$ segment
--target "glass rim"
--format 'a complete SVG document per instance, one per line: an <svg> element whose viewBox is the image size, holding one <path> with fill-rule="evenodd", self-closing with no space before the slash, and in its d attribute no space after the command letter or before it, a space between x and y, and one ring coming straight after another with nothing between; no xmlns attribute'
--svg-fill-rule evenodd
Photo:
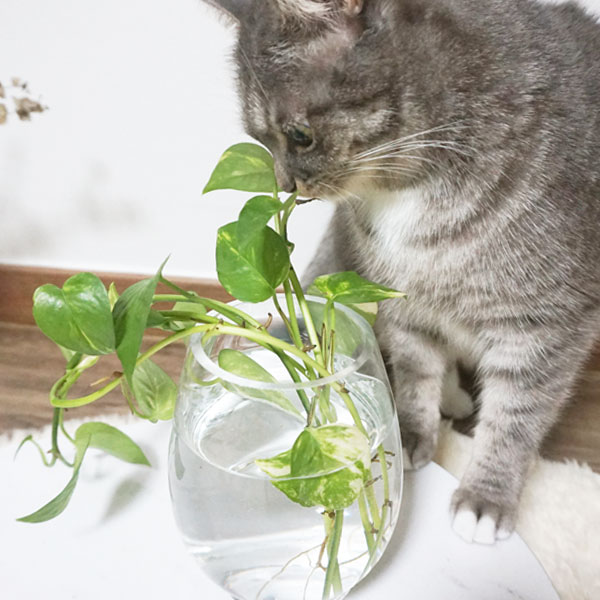
<svg viewBox="0 0 600 600"><path fill-rule="evenodd" d="M361 344L359 355L355 358L347 357L352 361L349 365L329 376L297 383L292 381L263 382L242 377L229 372L222 368L209 357L204 348L202 333L197 333L190 337L190 349L198 363L216 378L222 379L229 383L243 387L262 390L299 390L315 388L336 383L354 373L363 366L367 359L368 349L367 344ZM370 334L374 335L371 327L361 314L340 303L334 303L336 309L344 313L362 329L368 328ZM305 295L307 301L326 305L327 299L321 297ZM236 300L227 304L236 306L251 304ZM282 294L278 294L278 299L286 297ZM263 304L258 302L256 306Z"/></svg>

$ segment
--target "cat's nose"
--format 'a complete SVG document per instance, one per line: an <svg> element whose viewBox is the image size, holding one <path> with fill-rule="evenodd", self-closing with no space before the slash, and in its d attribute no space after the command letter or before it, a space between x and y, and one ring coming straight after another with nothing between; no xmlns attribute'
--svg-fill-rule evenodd
<svg viewBox="0 0 600 600"><path fill-rule="evenodd" d="M297 188L295 179L290 173L277 162L275 164L275 174L278 187L282 190L287 193L291 193L295 192Z"/></svg>

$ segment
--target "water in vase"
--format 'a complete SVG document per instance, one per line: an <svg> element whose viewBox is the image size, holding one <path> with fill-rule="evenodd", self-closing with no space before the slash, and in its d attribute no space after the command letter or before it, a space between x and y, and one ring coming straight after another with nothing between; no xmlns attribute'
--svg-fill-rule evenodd
<svg viewBox="0 0 600 600"><path fill-rule="evenodd" d="M269 458L289 449L306 424L305 420L271 403L228 391L219 385L205 386L185 381L180 389L180 405L188 408L177 413L170 448L170 485L176 519L190 551L211 578L237 600L320 600L323 595L327 559L326 532L331 517L320 507L304 507L293 502L270 482L269 478L255 465L255 459ZM398 425L386 386L376 379L355 373L345 381L369 435L374 461L371 466L373 477L364 498L385 521L372 534L372 539L382 538L370 557L358 502L344 510L342 533L338 555L340 583L328 598L342 598L360 580L382 552L391 534L398 514L401 482L401 457ZM331 397L338 423L352 424L352 419L341 398L332 392ZM388 495L393 501L385 502L378 447L384 446L389 490ZM290 401L297 402L295 391L288 391Z"/></svg>

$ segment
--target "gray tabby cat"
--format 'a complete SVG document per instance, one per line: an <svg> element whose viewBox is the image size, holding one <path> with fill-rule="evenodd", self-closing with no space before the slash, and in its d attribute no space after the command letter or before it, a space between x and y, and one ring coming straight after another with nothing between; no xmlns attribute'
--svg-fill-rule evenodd
<svg viewBox="0 0 600 600"><path fill-rule="evenodd" d="M518 503L527 473L542 441L568 400L600 326L600 25L575 4L549 5L529 0L213 0L239 23L238 74L247 131L273 151L280 187L336 201L336 213L305 280L323 273L348 269L408 293L409 300L383 302L375 329L389 365L408 457L415 469L428 463L435 453L441 406L458 417L469 413L468 395L458 387L457 364L471 370L477 379L480 407L471 462L453 498L454 529L466 540L487 543L506 537L514 528Z"/></svg>

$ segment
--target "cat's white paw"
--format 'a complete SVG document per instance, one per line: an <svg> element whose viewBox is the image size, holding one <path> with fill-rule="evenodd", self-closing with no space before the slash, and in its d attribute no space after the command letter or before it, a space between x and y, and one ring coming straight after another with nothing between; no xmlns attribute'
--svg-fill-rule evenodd
<svg viewBox="0 0 600 600"><path fill-rule="evenodd" d="M469 543L477 543L487 545L491 545L498 541L508 538L514 529L514 517L513 510L506 508L506 512L498 505L486 502L470 491L458 489L454 494L453 503L453 516L452 527L455 533L465 541Z"/></svg>
<svg viewBox="0 0 600 600"><path fill-rule="evenodd" d="M495 543L497 539L501 539L496 534L496 523L490 516L486 515L478 519L476 515L470 510L465 509L457 511L453 521L453 528L456 534L464 540L469 543L475 542L481 544L490 545Z"/></svg>
<svg viewBox="0 0 600 600"><path fill-rule="evenodd" d="M474 403L470 394L457 385L450 387L445 387L443 391L442 400L440 408L442 414L447 417L459 420L469 417L474 411Z"/></svg>

